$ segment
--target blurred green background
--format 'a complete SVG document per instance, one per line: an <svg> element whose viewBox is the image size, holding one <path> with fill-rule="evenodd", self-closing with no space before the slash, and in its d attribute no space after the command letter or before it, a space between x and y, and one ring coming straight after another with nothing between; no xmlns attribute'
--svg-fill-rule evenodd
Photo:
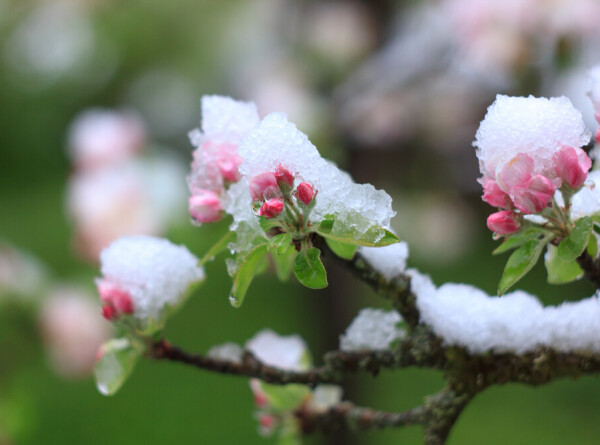
<svg viewBox="0 0 600 445"><path fill-rule="evenodd" d="M185 133L199 123L201 94L230 94L246 100L258 100L252 93L262 90L247 85L269 86L270 57L285 61L303 91L276 90L269 96L283 111L297 112L299 126L324 153L352 173L358 181L368 181L392 194L398 214L393 226L411 245L410 265L431 274L435 282L468 282L493 294L506 258L490 256L494 243L484 224L489 210L480 200L471 130L457 129L469 135L453 138L451 124L441 133L453 150L441 151L429 140L427 126L421 123L420 133L378 143L350 135L338 116L341 112L339 87L386 44L412 2L260 2L157 0L55 2L51 1L0 0L0 238L37 256L59 281L75 281L92 289L97 267L81 262L71 247L73 226L64 212L67 182L72 170L66 151L68 125L79 112L89 107L126 108L137 110L148 123L153 144L167 146L187 163L192 152ZM247 380L211 374L174 364L143 361L119 393L109 399L98 394L91 379L66 380L51 372L40 338L40 330L33 310L14 303L0 306L0 418L8 436L7 444L54 444L273 443L257 434L252 397ZM253 284L243 308L235 310L228 303L230 280L221 260L207 266L208 279L167 326L167 338L189 351L205 351L212 345L231 340L242 344L262 328L269 327L281 334L299 333L310 346L317 363L323 352L337 347L337 338L362 306L386 307L368 288L330 264L330 288L319 293L302 288L296 283L281 284L271 275L260 276ZM449 444L596 444L600 435L600 381L588 377L573 381L560 381L537 389L516 385L493 388L478 396L459 419ZM345 396L358 404L388 410L411 408L443 385L442 375L420 369L349 378ZM330 61L301 38L316 3L351 4L370 25L366 43L341 61ZM557 287L546 285L543 266L539 265L520 285L550 304L591 295L593 289L586 283ZM419 428L401 430L307 438L308 443L381 444L421 442ZM170 229L168 237L200 256L227 226L223 224L198 228L186 223ZM67 33L74 16L59 16L56 27L29 40L18 35L42 29L44 21L30 21L35 12L61 4L73 9L90 34ZM56 32L85 43L71 59L64 55L64 43L44 42ZM476 127L495 91L478 92L470 129ZM540 92L520 77L504 91ZM60 66L40 62L39 52L53 52L67 62ZM257 59L264 70L246 67L245 62ZM310 105L299 106L293 99L303 94ZM289 111L284 98L291 98Z"/></svg>

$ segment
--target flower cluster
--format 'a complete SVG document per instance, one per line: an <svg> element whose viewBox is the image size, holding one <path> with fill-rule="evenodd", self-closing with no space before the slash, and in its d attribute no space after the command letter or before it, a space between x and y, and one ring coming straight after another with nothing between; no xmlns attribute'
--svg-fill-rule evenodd
<svg viewBox="0 0 600 445"><path fill-rule="evenodd" d="M187 179L190 192L189 205L189 211L194 221L198 223L216 222L222 218L223 205L222 201L230 184L235 183L240 180L239 166L242 161L238 153L238 146L240 141L260 121L255 105L251 103L239 102L227 97L217 96L203 96L202 101L202 132L198 129L191 132L189 137L196 148L193 153L193 160L191 166L191 172Z"/></svg>
<svg viewBox="0 0 600 445"><path fill-rule="evenodd" d="M498 235L508 235L520 230L523 215L542 214L552 203L556 190L560 190L564 196L570 196L582 187L592 164L591 160L580 147L589 142L589 134L586 130L580 112L575 109L567 98L508 97L499 95L488 111L478 130L475 143L482 173L483 201L501 210L488 217L488 227Z"/></svg>
<svg viewBox="0 0 600 445"><path fill-rule="evenodd" d="M184 247L174 245L167 240L145 236L123 237L114 242L101 253L101 262L102 278L97 280L97 286L103 306L103 315L110 320L122 319L131 321L136 329L141 330L162 325L168 308L176 306L180 303L186 294L190 284L200 281L204 278L203 269L197 266L198 259Z"/></svg>

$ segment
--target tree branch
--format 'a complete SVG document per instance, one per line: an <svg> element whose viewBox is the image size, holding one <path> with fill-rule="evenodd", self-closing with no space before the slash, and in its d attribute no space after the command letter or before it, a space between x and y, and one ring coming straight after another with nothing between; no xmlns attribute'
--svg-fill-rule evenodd
<svg viewBox="0 0 600 445"><path fill-rule="evenodd" d="M596 288L600 289L600 262L596 258L592 258L586 250L577 258L578 264L584 272L586 279L590 281Z"/></svg>

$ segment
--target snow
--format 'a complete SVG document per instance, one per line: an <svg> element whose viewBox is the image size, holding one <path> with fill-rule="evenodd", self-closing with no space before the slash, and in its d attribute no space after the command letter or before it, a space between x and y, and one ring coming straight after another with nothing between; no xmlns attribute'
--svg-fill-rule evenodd
<svg viewBox="0 0 600 445"><path fill-rule="evenodd" d="M417 296L417 306L421 314L421 320L432 328L437 335L444 339L445 344L465 347L470 353L484 353L488 351L524 353L532 351L540 347L549 347L562 352L577 351L600 352L600 302L596 295L577 302L565 302L558 306L544 307L537 297L522 291L517 291L500 297L488 296L485 292L470 285L448 283L436 289L430 278L414 270L409 270L412 290Z"/></svg>
<svg viewBox="0 0 600 445"><path fill-rule="evenodd" d="M308 362L306 359L308 353L307 346L303 339L299 335L281 336L269 329L264 329L259 332L251 339L246 344L246 349L254 355L258 360L267 365L286 370L301 371L308 369Z"/></svg>
<svg viewBox="0 0 600 445"><path fill-rule="evenodd" d="M404 271L409 253L409 248L407 242L398 243L383 247L360 247L359 252L368 264L383 275L386 280L390 281Z"/></svg>
<svg viewBox="0 0 600 445"><path fill-rule="evenodd" d="M600 211L600 171L592 171L588 174L588 178L583 188L572 197L571 218L576 219L596 213ZM587 185L593 183L592 187Z"/></svg>
<svg viewBox="0 0 600 445"><path fill-rule="evenodd" d="M402 337L406 334L398 325L402 320L400 314L395 311L388 312L381 309L364 308L360 311L358 315L352 322L344 335L340 336L340 350L345 351L376 350L388 349L391 342Z"/></svg>
<svg viewBox="0 0 600 445"><path fill-rule="evenodd" d="M378 225L388 229L391 218L396 214L391 207L391 198L386 192L375 189L371 184L355 184L349 175L341 171L332 163L322 158L316 148L296 126L288 121L287 116L282 113L273 113L268 116L242 140L239 146L239 154L243 159L240 169L241 174L248 178L267 171L274 171L281 164L296 176L296 183L307 182L318 191L316 205L311 214L311 221L319 223L327 214L335 214L336 220L332 232L337 233L351 227L360 234L365 232L370 226ZM246 209L237 206L229 209L237 222L247 214ZM248 208L251 204L239 199L239 205Z"/></svg>
<svg viewBox="0 0 600 445"><path fill-rule="evenodd" d="M134 307L134 317L144 320L150 318L158 320L163 310L168 306L175 306L185 294L190 284L200 281L204 278L204 272L202 268L197 266L198 259L183 246L177 246L167 240L148 236L121 237L101 252L101 271L105 280L130 294Z"/></svg>
<svg viewBox="0 0 600 445"><path fill-rule="evenodd" d="M573 107L569 99L563 96L558 98L514 97L499 95L490 107L476 134L475 146L476 146L482 174L495 178L505 164L519 153L527 153L534 161L534 174L542 174L547 177L553 177L553 169L552 154L563 146L581 147L589 142L591 134L586 130L581 113Z"/></svg>
<svg viewBox="0 0 600 445"><path fill-rule="evenodd" d="M221 360L226 360L237 363L241 363L243 354L243 348L239 345L235 343L230 342L214 346L208 352L208 357Z"/></svg>

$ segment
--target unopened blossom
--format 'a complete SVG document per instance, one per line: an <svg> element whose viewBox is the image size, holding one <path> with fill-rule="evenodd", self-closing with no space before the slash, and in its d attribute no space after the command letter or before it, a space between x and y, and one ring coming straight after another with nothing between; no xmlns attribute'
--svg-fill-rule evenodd
<svg viewBox="0 0 600 445"><path fill-rule="evenodd" d="M205 223L217 221L221 218L222 208L220 198L215 192L208 190L200 190L189 198L189 212L192 217L195 220L201 223Z"/></svg>
<svg viewBox="0 0 600 445"><path fill-rule="evenodd" d="M146 236L122 237L101 252L101 267L102 277L97 282L103 304L116 309L116 318L129 313L143 325L152 319L160 323L167 309L178 305L183 299L192 283L201 281L204 277L203 269L197 266L198 259L184 247L172 244L168 240ZM133 307L130 309L128 299Z"/></svg>
<svg viewBox="0 0 600 445"><path fill-rule="evenodd" d="M250 178L249 183L250 193L253 201L260 201L269 199L269 197L273 197L281 194L279 188L278 181L274 172L264 172Z"/></svg>
<svg viewBox="0 0 600 445"><path fill-rule="evenodd" d="M499 235L509 235L518 231L520 227L518 216L514 212L507 210L503 210L498 212L497 212L490 215L487 220L487 225L490 230Z"/></svg>
<svg viewBox="0 0 600 445"><path fill-rule="evenodd" d="M40 317L44 343L47 347L50 360L53 367L58 373L66 377L83 377L91 375L96 359L96 352L101 344L109 338L111 333L110 325L100 316L98 305L93 303L93 297L86 292L70 287L61 287L53 290L46 298L43 305Z"/></svg>
<svg viewBox="0 0 600 445"><path fill-rule="evenodd" d="M154 159L134 160L112 166L91 171L79 172L70 179L68 193L68 212L75 228L75 245L79 253L89 262L97 262L100 251L121 236L144 234L149 235L160 235L185 215L185 187L181 178L185 174L183 168L176 160L165 157L159 157Z"/></svg>
<svg viewBox="0 0 600 445"><path fill-rule="evenodd" d="M190 134L191 143L196 147L191 165L191 172L187 179L189 189L192 198L201 195L206 196L207 192L211 192L220 199L224 198L225 193L230 184L239 181L240 177L239 168L242 160L238 153L238 146L241 139L245 137L252 128L258 124L259 118L256 107L253 103L236 101L228 97L220 96L203 96L202 101L202 129L193 130ZM210 222L218 219L216 213L209 218L194 218L199 222ZM217 205L212 205L213 210Z"/></svg>
<svg viewBox="0 0 600 445"><path fill-rule="evenodd" d="M275 171L275 177L280 187L283 185L290 187L294 186L293 185L294 179L294 174L287 169L287 168L280 164Z"/></svg>
<svg viewBox="0 0 600 445"><path fill-rule="evenodd" d="M297 195L299 200L306 205L309 205L312 201L315 195L315 193L312 186L305 182L301 182L297 187Z"/></svg>
<svg viewBox="0 0 600 445"><path fill-rule="evenodd" d="M275 198L267 201L262 205L259 211L259 215L263 216L267 219L269 219L279 216L283 210L284 206L283 200Z"/></svg>
<svg viewBox="0 0 600 445"><path fill-rule="evenodd" d="M111 110L98 109L86 111L79 115L71 126L69 136L69 150L76 168L86 170L104 167L120 163L131 158L143 148L146 142L146 130L143 123L139 117L131 113L116 112Z"/></svg>
<svg viewBox="0 0 600 445"><path fill-rule="evenodd" d="M592 165L592 161L586 153L582 150L583 149L565 146L555 153L553 157L557 176L562 180L565 185L574 190L580 188L584 183L587 177L588 172Z"/></svg>

